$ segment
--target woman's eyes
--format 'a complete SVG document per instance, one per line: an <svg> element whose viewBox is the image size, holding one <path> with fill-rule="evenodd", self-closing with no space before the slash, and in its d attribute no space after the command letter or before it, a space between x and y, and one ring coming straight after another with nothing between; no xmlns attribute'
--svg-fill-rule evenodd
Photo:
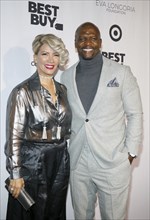
<svg viewBox="0 0 150 220"><path fill-rule="evenodd" d="M41 54L44 56L48 56L50 54L45 52ZM53 56L59 57L59 54L58 53L54 53Z"/></svg>
<svg viewBox="0 0 150 220"><path fill-rule="evenodd" d="M42 55L49 55L46 53L42 53Z"/></svg>
<svg viewBox="0 0 150 220"><path fill-rule="evenodd" d="M59 54L58 53L56 53L52 55L59 57Z"/></svg>

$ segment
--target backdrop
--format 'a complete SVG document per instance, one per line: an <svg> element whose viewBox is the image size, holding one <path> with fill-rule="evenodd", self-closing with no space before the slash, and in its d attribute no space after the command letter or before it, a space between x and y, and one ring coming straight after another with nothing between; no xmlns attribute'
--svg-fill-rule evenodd
<svg viewBox="0 0 150 220"><path fill-rule="evenodd" d="M133 220L146 220L150 219L149 210L149 0L120 1L114 0L86 0L76 1L72 0L50 1L36 0L30 1L0 0L1 8L1 161L1 173L0 184L1 188L0 215L0 220L5 220L6 207L7 201L7 192L4 186L4 181L8 174L5 168L5 157L4 153L5 135L5 115L7 98L13 87L34 73L35 68L30 65L33 59L33 55L31 45L34 38L37 34L44 33L52 33L62 38L66 45L70 53L69 67L79 59L74 47L74 33L77 27L83 22L88 21L95 23L100 29L103 42L103 46L102 50L104 55L124 65L130 65L132 71L136 77L140 87L143 105L144 117L144 137L139 156L134 162L133 166L132 175L131 190L128 205L128 219ZM67 201L67 220L74 220L69 189ZM96 214L95 219L100 219L98 204L96 204ZM60 70L56 77L59 81L61 72Z"/></svg>

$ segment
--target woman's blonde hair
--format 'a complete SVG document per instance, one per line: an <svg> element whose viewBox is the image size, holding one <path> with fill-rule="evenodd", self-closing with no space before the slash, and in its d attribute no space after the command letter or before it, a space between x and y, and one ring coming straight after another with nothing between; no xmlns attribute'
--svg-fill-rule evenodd
<svg viewBox="0 0 150 220"><path fill-rule="evenodd" d="M59 68L61 69L65 68L66 65L68 61L69 57L69 53L65 46L65 45L62 40L62 39L52 34L39 34L41 35L37 35L34 40L32 44L32 48L35 55L37 55L40 49L40 47L44 44L50 45L49 46L49 47L58 53L60 57L60 61Z"/></svg>

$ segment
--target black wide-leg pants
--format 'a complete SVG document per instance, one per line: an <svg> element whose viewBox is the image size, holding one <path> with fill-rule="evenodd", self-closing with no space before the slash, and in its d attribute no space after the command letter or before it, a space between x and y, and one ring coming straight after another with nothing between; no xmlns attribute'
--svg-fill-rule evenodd
<svg viewBox="0 0 150 220"><path fill-rule="evenodd" d="M26 142L22 148L22 162L21 160L22 167L22 171L25 181L25 189L35 201L35 204L27 211L22 207L20 203L9 194L6 220L66 220L66 201L70 169L70 163L66 140L61 143L54 144L44 143Z"/></svg>

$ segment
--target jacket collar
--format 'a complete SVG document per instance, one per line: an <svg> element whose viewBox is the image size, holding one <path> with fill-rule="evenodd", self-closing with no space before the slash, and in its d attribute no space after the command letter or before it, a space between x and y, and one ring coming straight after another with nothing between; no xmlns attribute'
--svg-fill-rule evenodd
<svg viewBox="0 0 150 220"><path fill-rule="evenodd" d="M41 90L41 85L39 76L37 70L29 79L29 84L30 90L34 91L35 90ZM55 82L55 78L54 81L56 88L57 93L61 92L62 91L61 88L61 84L56 81Z"/></svg>
<svg viewBox="0 0 150 220"><path fill-rule="evenodd" d="M30 90L40 90L41 89L41 85L38 73L37 74L37 70L29 79L29 84Z"/></svg>

